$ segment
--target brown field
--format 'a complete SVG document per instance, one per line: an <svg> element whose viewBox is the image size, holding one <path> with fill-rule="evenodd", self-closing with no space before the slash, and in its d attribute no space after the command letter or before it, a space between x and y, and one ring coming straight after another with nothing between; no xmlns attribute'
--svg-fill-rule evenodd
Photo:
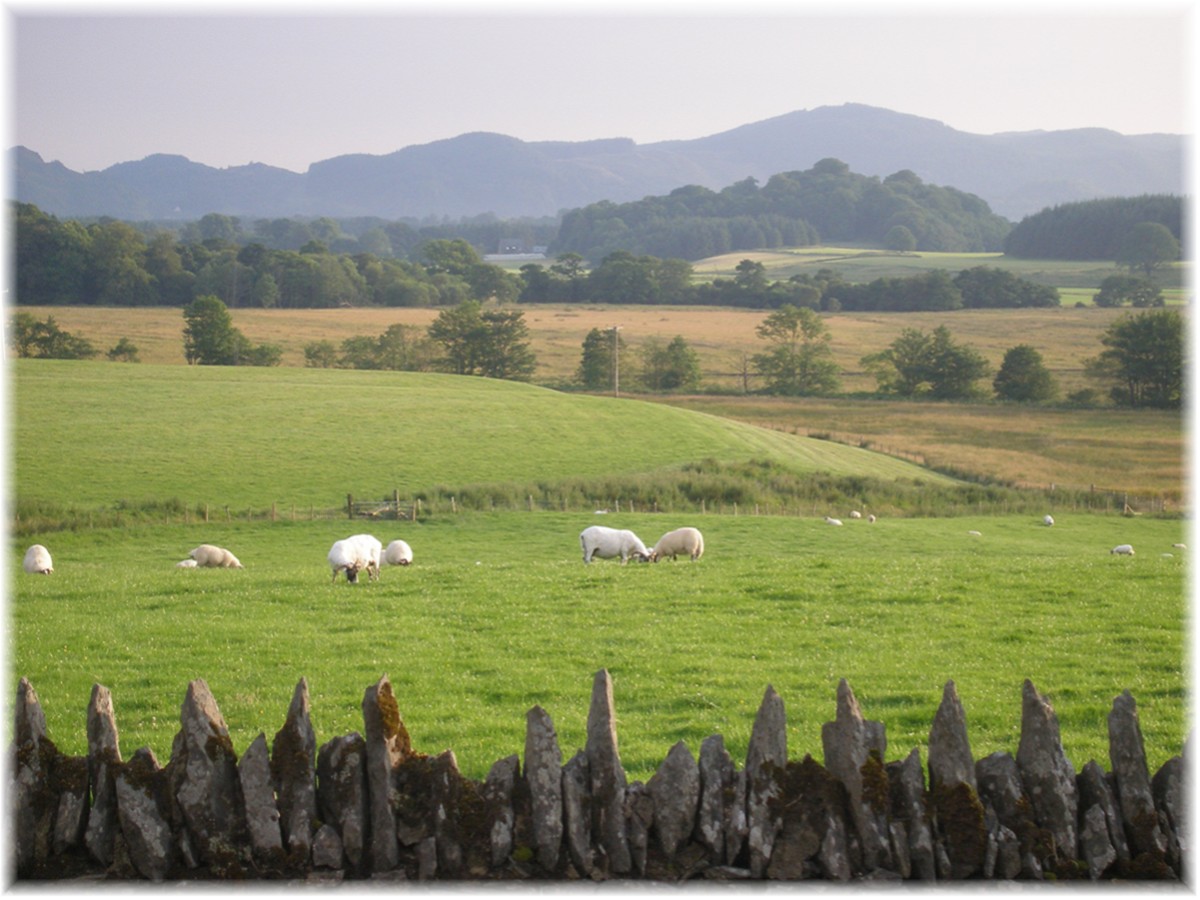
<svg viewBox="0 0 1200 900"><path fill-rule="evenodd" d="M887 347L905 327L929 331L944 322L958 341L974 347L997 368L1008 348L1025 342L1038 349L1065 393L1089 386L1082 374L1083 361L1101 350L1099 339L1105 329L1128 309L1069 308L1026 310L977 310L946 313L826 313L835 358L842 371L843 392L872 392L876 386L859 365L860 357ZM679 334L699 353L705 386L738 389L744 358L767 349L754 331L768 313L763 311L705 307L545 306L523 307L538 365L535 381L556 382L571 378L578 364L581 345L589 329L618 327L631 352L622 381L632 388L638 347L650 336L668 340ZM381 334L394 322L426 327L439 312L428 308L361 308L351 309L286 310L232 309L233 322L252 343L272 342L283 346L285 366L303 366L305 344L325 338L339 344L348 337ZM139 348L142 363L184 364L181 310L163 308L22 307L40 320L52 315L61 328L90 339L103 353L125 336Z"/></svg>

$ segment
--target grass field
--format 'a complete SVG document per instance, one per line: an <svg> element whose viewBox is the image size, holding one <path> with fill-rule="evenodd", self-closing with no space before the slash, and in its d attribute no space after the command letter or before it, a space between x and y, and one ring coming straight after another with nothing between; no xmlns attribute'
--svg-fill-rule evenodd
<svg viewBox="0 0 1200 900"><path fill-rule="evenodd" d="M894 759L924 744L945 680L954 679L965 704L973 752L1016 749L1022 679L1031 678L1058 710L1065 748L1076 765L1107 758L1105 715L1118 692L1134 692L1152 766L1179 752L1185 730L1186 561L1183 518L1061 513L1051 529L1036 515L893 518L829 527L816 509L808 516L559 512L437 512L416 524L300 518L250 522L217 515L208 523L130 519L126 527L89 527L85 510L122 500L228 504L236 511L273 502L338 507L348 491L368 496L430 484L621 476L653 478L698 458L768 459L790 467L946 484L950 481L878 453L662 405L561 393L526 385L447 376L332 370L212 368L23 360L14 363L13 490L19 509L40 504L74 508L73 527L10 539L10 682L29 676L45 707L51 736L68 753L84 752L84 710L93 682L113 689L124 755L146 744L165 762L188 680L209 681L240 753L260 730L274 736L298 678L308 677L320 740L360 729L362 691L388 674L419 750L454 749L465 772L480 778L494 760L522 749L524 712L536 702L551 712L567 755L582 744L592 675L602 666L613 673L623 761L633 777L647 778L672 743L720 732L741 759L763 690L772 683L787 704L792 754L819 753L820 724L833 718L837 679L848 678L868 717L885 722ZM699 564L581 564L577 532L595 522L634 528L648 541L683 523L703 527L708 549ZM369 528L382 540L409 539L417 562L370 585L331 584L324 556L333 540ZM181 571L173 564L202 541L231 547L246 569ZM20 573L20 555L35 540L50 547L57 571L48 578ZM1128 541L1139 550L1134 558L1111 556L1108 549Z"/></svg>
<svg viewBox="0 0 1200 900"><path fill-rule="evenodd" d="M274 737L299 677L309 679L318 742L362 728L361 699L365 688L387 673L417 750L433 754L452 747L465 774L481 779L493 761L523 749L525 711L540 703L554 720L565 759L583 745L591 677L602 666L613 674L622 760L632 778L647 779L678 739L696 753L707 735L720 732L740 765L763 690L771 683L786 702L790 756L820 755L820 725L834 717L836 681L847 677L867 717L885 723L890 761L925 746L943 685L953 678L964 703L973 754L1017 750L1023 679L1028 677L1056 706L1066 752L1077 768L1093 757L1108 769L1106 716L1117 693L1133 691L1152 768L1179 752L1186 732L1184 554L1171 546L1184 536L1181 520L1100 516L1063 517L1050 529L1034 517L857 520L835 529L816 519L724 515L689 519L706 533L706 554L698 563L581 564L577 533L597 521L637 530L647 541L684 522L663 514L609 515L510 512L440 515L422 524L358 525L336 521L161 526L67 532L47 536L57 568L51 577L17 575L12 605L11 674L29 676L44 706L51 738L67 753L85 753L85 708L93 682L112 689L123 756L146 744L166 762L188 680L204 677L214 692L239 755L260 731ZM408 569L385 569L378 583L331 584L324 552L351 528L371 527L382 541L404 536L416 559ZM178 570L172 564L205 540L233 548L245 570ZM1136 546L1135 558L1111 556L1108 549L1127 540ZM8 563L19 573L20 546L13 546Z"/></svg>

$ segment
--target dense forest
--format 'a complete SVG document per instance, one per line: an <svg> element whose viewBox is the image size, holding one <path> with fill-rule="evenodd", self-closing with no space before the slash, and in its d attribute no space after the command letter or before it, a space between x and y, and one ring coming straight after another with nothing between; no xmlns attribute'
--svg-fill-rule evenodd
<svg viewBox="0 0 1200 900"><path fill-rule="evenodd" d="M752 177L715 192L697 185L682 187L665 196L621 204L602 202L567 212L551 248L553 253L573 252L596 262L615 250L692 260L735 251L843 242L864 242L896 249L941 252L999 251L1011 226L1007 220L992 213L984 200L956 189L925 184L912 171L901 171L882 179L855 174L840 160L824 159L805 172L786 172L772 176L761 188Z"/></svg>
<svg viewBox="0 0 1200 900"><path fill-rule="evenodd" d="M1010 231L1002 244L1005 254L1013 257L1035 259L1114 260L1119 258L1123 241L1135 226L1147 222L1162 224L1180 242L1183 238L1183 197L1167 195L1144 195L1130 198L1109 198L1054 206L1025 218Z"/></svg>

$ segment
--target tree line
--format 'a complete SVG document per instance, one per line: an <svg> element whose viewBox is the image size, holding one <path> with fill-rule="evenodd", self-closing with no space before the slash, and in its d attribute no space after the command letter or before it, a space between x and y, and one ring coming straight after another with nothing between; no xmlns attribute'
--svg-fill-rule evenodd
<svg viewBox="0 0 1200 900"><path fill-rule="evenodd" d="M1112 260L1125 264L1125 259L1138 252L1138 237L1130 235L1136 228L1148 222L1160 226L1176 243L1174 260L1179 258L1178 242L1182 240L1184 198L1171 195L1143 195L1138 197L1101 199L1057 205L1026 217L1009 232L1003 242L1004 254L1014 257L1036 259Z"/></svg>
<svg viewBox="0 0 1200 900"><path fill-rule="evenodd" d="M443 311L426 329L395 323L381 335L348 337L338 346L326 339L304 346L305 366L440 372L522 381L532 380L537 363L522 309L485 306L469 299ZM966 400L996 399L1021 403L1047 403L1059 399L1059 389L1037 349L1024 343L1008 349L991 383L991 394L978 383L993 374L981 353L956 341L945 324L930 333L906 327L886 349L863 356L859 363L875 378L879 396L913 399ZM1181 407L1184 357L1183 321L1179 311L1162 309L1125 317L1110 325L1101 339L1103 350L1085 363L1088 376L1109 388L1109 400L1120 407ZM748 393L750 376L760 379L762 393L789 396L832 395L840 389L839 369L832 356L830 327L814 309L787 304L767 314L755 331L767 348L746 361L744 386ZM698 355L680 334L665 342L656 336L643 341L634 360L618 329L591 329L583 341L574 385L591 391L617 390L622 370L640 390L655 393L698 390L702 381ZM229 309L216 297L204 296L184 307L183 352L188 364L279 366L283 349L275 344L252 345L233 324ZM51 316L41 323L29 312L18 311L9 323L9 341L19 357L88 359L100 353L88 340L62 331ZM124 337L107 354L111 360L137 362L137 348ZM1093 405L1097 392L1087 389L1067 398L1074 403Z"/></svg>
<svg viewBox="0 0 1200 900"><path fill-rule="evenodd" d="M773 174L762 187L751 177L717 191L692 184L665 195L622 204L604 201L566 212L550 250L554 253L574 252L595 263L615 251L692 260L736 251L842 242L863 242L902 251L979 252L1000 250L1012 223L993 213L982 198L948 187L926 184L911 171L900 171L883 179L853 173L845 163L831 158L819 161L809 170Z"/></svg>

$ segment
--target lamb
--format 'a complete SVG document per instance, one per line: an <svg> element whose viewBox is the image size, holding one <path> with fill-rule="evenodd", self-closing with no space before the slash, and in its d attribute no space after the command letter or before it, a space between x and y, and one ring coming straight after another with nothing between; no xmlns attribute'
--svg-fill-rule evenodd
<svg viewBox="0 0 1200 900"><path fill-rule="evenodd" d="M1135 552L1131 544L1122 544L1112 548L1109 554L1135 556Z"/></svg>
<svg viewBox="0 0 1200 900"><path fill-rule="evenodd" d="M227 549L208 544L202 544L189 552L188 556L195 562L198 567L207 567L244 568L238 559Z"/></svg>
<svg viewBox="0 0 1200 900"><path fill-rule="evenodd" d="M344 569L348 583L357 583L358 572L365 568L371 581L378 580L382 548L381 541L368 534L359 534L334 542L327 557L332 569L332 581L336 581L337 575Z"/></svg>
<svg viewBox="0 0 1200 900"><path fill-rule="evenodd" d="M50 552L43 545L34 544L27 549L23 559L23 571L30 574L43 574L48 575L54 572Z"/></svg>
<svg viewBox="0 0 1200 900"><path fill-rule="evenodd" d="M402 540L393 540L385 549L382 560L383 564L392 565L399 565L406 566L411 564L413 560L413 553L409 544Z"/></svg>
<svg viewBox="0 0 1200 900"><path fill-rule="evenodd" d="M630 557L635 557L641 561L648 561L651 556L640 538L630 530L622 530L601 526L590 526L582 531L579 536L585 565L590 563L593 558L611 558L620 557L622 565L625 565Z"/></svg>
<svg viewBox="0 0 1200 900"><path fill-rule="evenodd" d="M678 554L687 554L692 561L698 560L704 552L704 542L702 534L698 529L691 527L684 527L665 533L650 552L650 560L654 562L668 556L674 561Z"/></svg>

